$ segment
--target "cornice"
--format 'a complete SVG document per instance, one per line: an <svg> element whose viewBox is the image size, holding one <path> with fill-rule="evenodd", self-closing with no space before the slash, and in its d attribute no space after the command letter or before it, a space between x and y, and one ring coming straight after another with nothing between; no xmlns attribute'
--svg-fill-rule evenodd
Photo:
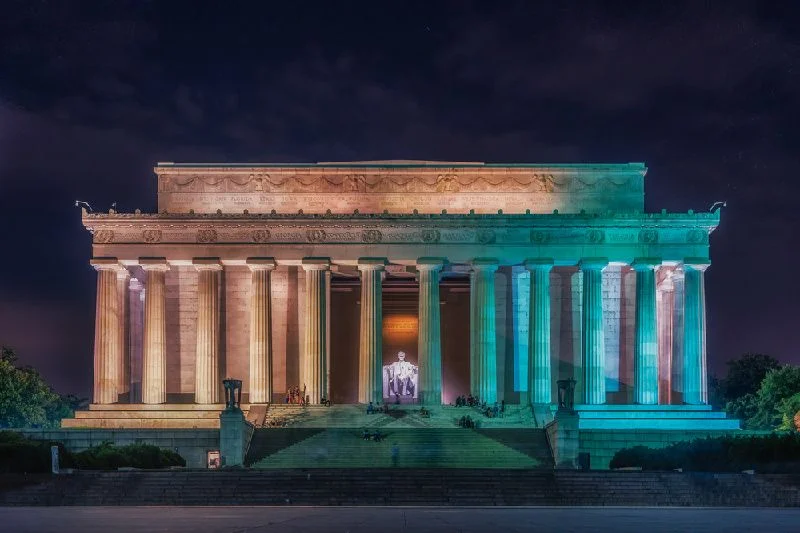
<svg viewBox="0 0 800 533"><path fill-rule="evenodd" d="M674 244L707 245L709 235L719 223L719 212L709 213L610 214L605 216L581 214L475 215L446 214L436 215L389 215L355 214L346 216L336 215L272 215L120 214L84 214L83 223L92 234L94 244L303 244L415 244L546 245L645 245Z"/></svg>

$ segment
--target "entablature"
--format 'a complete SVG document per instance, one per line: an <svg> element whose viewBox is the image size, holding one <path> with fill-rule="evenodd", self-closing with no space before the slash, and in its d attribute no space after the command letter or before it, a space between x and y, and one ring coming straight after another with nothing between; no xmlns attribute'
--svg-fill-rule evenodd
<svg viewBox="0 0 800 533"><path fill-rule="evenodd" d="M428 215L370 214L334 215L282 214L216 214L212 215L184 214L84 214L83 223L93 235L93 241L100 244L121 243L153 244L158 243L212 243L297 244L301 243L430 244L536 245L555 244L656 244L661 243L684 244L707 244L709 235L719 224L719 213L690 213L655 213L594 215L588 214L463 215L451 214Z"/></svg>

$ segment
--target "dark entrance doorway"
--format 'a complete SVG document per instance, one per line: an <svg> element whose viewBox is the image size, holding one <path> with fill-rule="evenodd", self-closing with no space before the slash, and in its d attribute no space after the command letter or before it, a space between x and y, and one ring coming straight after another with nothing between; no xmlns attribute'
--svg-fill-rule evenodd
<svg viewBox="0 0 800 533"><path fill-rule="evenodd" d="M340 404L358 403L358 375L360 312L360 279L354 277L333 277L331 284L330 339L330 385L331 401ZM458 395L469 394L469 358L470 342L469 279L461 277L443 279L440 286L441 333L443 392L443 402L452 404ZM383 365L389 365L398 360L398 352L405 352L405 361L418 366L418 305L419 289L418 284L411 276L395 278L390 276L383 282Z"/></svg>

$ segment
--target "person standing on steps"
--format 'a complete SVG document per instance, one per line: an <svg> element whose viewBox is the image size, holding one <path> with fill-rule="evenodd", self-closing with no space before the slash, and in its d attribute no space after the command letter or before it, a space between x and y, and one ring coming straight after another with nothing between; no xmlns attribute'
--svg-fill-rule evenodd
<svg viewBox="0 0 800 533"><path fill-rule="evenodd" d="M392 465L393 467L397 467L399 458L399 446L395 443L394 442L391 448L391 455Z"/></svg>

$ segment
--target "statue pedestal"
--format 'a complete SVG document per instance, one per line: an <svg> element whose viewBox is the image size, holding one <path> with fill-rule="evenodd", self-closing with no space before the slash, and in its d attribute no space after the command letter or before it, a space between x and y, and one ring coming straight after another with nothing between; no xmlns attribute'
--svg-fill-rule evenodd
<svg viewBox="0 0 800 533"><path fill-rule="evenodd" d="M244 457L249 438L252 434L253 428L245 419L244 414L241 409L235 408L233 409L225 409L220 414L220 447L221 463L223 467L240 466L244 466Z"/></svg>
<svg viewBox="0 0 800 533"><path fill-rule="evenodd" d="M579 441L579 416L577 411L562 409L556 412L554 420L544 428L553 453L554 465L556 469L576 469L578 465Z"/></svg>

